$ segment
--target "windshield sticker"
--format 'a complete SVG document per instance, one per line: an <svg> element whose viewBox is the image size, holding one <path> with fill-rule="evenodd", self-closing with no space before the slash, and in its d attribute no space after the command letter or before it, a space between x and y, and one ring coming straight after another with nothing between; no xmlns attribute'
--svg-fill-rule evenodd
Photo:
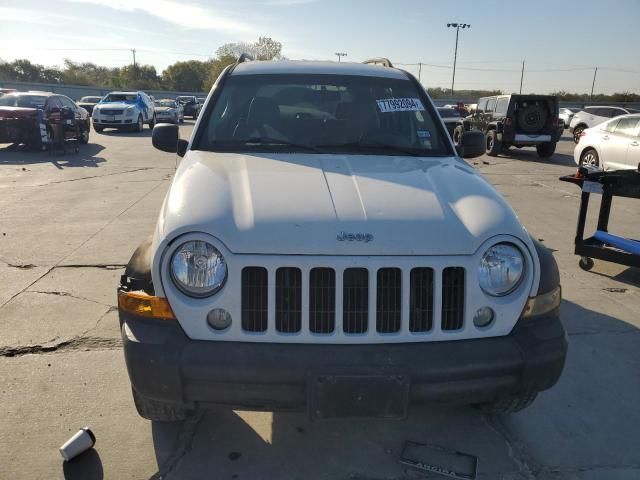
<svg viewBox="0 0 640 480"><path fill-rule="evenodd" d="M416 133L419 138L430 138L431 136L431 135L430 131L426 130L417 130Z"/></svg>
<svg viewBox="0 0 640 480"><path fill-rule="evenodd" d="M384 113L392 112L411 111L425 111L424 107L419 98L392 98L388 99L384 99L376 100L379 110Z"/></svg>

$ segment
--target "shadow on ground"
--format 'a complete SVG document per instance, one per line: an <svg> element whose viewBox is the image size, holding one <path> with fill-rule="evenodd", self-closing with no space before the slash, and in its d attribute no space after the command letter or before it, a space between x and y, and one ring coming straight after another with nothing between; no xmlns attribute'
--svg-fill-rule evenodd
<svg viewBox="0 0 640 480"><path fill-rule="evenodd" d="M13 144L0 148L0 165L22 165L43 163L51 163L60 169L71 167L98 167L99 164L105 162L106 159L97 155L103 151L105 147L98 143L90 143L86 145L80 145L78 153L72 150L68 150L65 154L60 151L48 152L29 150L26 146Z"/></svg>
<svg viewBox="0 0 640 480"><path fill-rule="evenodd" d="M208 478L209 474L218 479L371 479L392 478L396 480L426 478L397 462L405 440L432 443L478 456L479 479L514 478L578 478L571 475L582 469L601 468L602 478L608 478L607 469L632 468L640 463L640 453L636 447L640 442L640 411L635 407L640 390L637 374L640 369L640 337L638 329L614 317L565 301L562 307L563 320L570 333L569 352L563 376L555 387L541 394L534 404L524 411L508 416L486 416L469 407L420 406L412 408L409 418L403 421L365 420L322 421L310 422L303 413L254 413L219 409L201 410L184 422L152 424L152 435L159 471L151 478L176 479ZM588 331L580 331L583 323L589 323Z"/></svg>
<svg viewBox="0 0 640 480"><path fill-rule="evenodd" d="M68 462L63 462L63 472L65 480L102 480L104 477L103 466L99 455L94 449L90 449Z"/></svg>
<svg viewBox="0 0 640 480"><path fill-rule="evenodd" d="M152 129L149 128L146 124L141 132L138 132L126 129L121 130L112 128L107 128L101 132L97 132L93 131L93 135L100 136L100 135L113 136L123 136L146 137L151 137L152 133Z"/></svg>
<svg viewBox="0 0 640 480"><path fill-rule="evenodd" d="M553 164L571 167L577 167L572 155L555 152L552 157L545 159L538 156L536 151L534 148L524 147L520 149L511 147L507 152L501 154L496 158L505 158L513 160L549 164ZM491 164L491 159L488 160Z"/></svg>

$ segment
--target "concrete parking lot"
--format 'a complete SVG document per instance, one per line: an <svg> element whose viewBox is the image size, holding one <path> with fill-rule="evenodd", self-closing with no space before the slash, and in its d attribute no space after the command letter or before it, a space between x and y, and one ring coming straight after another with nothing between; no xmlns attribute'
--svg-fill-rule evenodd
<svg viewBox="0 0 640 480"><path fill-rule="evenodd" d="M592 272L581 271L572 252L579 197L578 187L557 181L560 175L574 172L573 142L565 135L552 159L540 162L533 149L524 149L496 158L484 157L471 161L507 198L528 230L553 250L561 270L564 299L561 312L570 338L567 364L560 382L524 411L510 416L488 417L470 408L428 406L413 410L406 421L309 422L304 414L209 410L176 424L154 424L138 417L132 401L119 338L115 293L118 278L135 247L152 232L160 205L174 173L176 157L152 149L148 128L142 133L92 132L91 142L77 154L55 155L20 151L0 144L0 479L123 479L127 478L304 479L414 479L427 477L397 463L404 440L424 441L477 455L480 479L617 480L640 478L640 292L640 271L597 261ZM74 431L88 424L97 436L96 450L64 465L57 449ZM614 199L610 231L638 236L638 204ZM180 128L184 137L191 133L191 120Z"/></svg>

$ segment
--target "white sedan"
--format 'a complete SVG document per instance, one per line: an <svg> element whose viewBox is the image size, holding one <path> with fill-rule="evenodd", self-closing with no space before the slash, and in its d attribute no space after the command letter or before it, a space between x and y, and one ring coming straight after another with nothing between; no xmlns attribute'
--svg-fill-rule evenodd
<svg viewBox="0 0 640 480"><path fill-rule="evenodd" d="M577 165L587 165L605 170L638 169L640 162L640 114L630 114L618 117L596 126L582 131L574 151L574 159Z"/></svg>

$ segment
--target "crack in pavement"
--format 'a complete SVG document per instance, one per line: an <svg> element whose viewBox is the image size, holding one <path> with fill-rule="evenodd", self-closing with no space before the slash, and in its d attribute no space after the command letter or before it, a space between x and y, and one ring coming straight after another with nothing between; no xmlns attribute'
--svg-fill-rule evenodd
<svg viewBox="0 0 640 480"><path fill-rule="evenodd" d="M73 294L68 292L62 291L46 291L32 290L28 290L22 293L35 293L47 295L51 295L64 297L68 297L89 302L108 307L115 307L114 305L106 304L99 301L79 296Z"/></svg>
<svg viewBox="0 0 640 480"><path fill-rule="evenodd" d="M99 337L81 337L79 336L59 343L48 345L36 345L8 347L0 347L0 357L4 357L11 358L30 354L61 353L72 351L91 350L110 350L122 347L120 339L115 339Z"/></svg>
<svg viewBox="0 0 640 480"><path fill-rule="evenodd" d="M480 416L487 426L503 439L507 447L509 457L515 462L519 469L519 473L523 473L528 480L535 480L540 472L543 470L543 466L531 455L527 453L524 444L512 435L505 425L495 416L484 414Z"/></svg>
<svg viewBox="0 0 640 480"><path fill-rule="evenodd" d="M180 462L191 450L193 440L197 432L198 427L206 415L205 409L197 409L193 414L187 417L182 424L178 434L175 447L164 463L155 474L152 475L149 480L166 480L171 472L177 467Z"/></svg>
<svg viewBox="0 0 640 480"><path fill-rule="evenodd" d="M32 186L37 187L52 185L56 184L72 182L84 180L104 177L124 174L131 173L139 171L151 170L156 167L141 167L139 168L118 172L114 172L106 173L101 175L97 175L82 177L71 179L55 181L45 183Z"/></svg>

